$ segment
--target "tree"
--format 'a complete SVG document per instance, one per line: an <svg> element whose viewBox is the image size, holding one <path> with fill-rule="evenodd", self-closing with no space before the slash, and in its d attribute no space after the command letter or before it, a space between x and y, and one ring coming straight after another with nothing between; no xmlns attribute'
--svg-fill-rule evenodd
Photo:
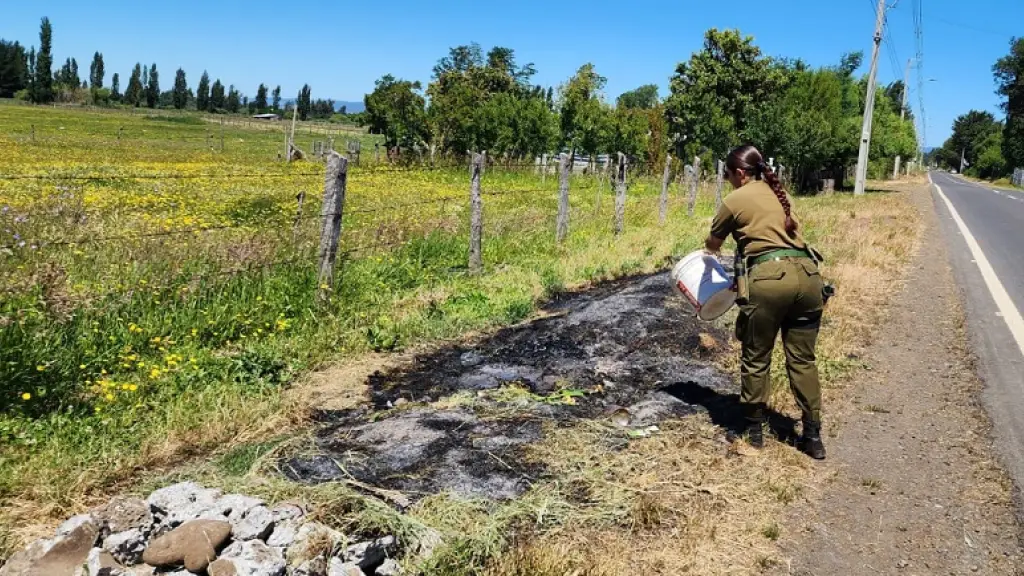
<svg viewBox="0 0 1024 576"><path fill-rule="evenodd" d="M232 113L237 113L240 109L241 101L239 92L235 89L234 85L230 85L225 103L225 108Z"/></svg>
<svg viewBox="0 0 1024 576"><path fill-rule="evenodd" d="M751 36L744 36L737 30L724 30L711 29L706 32L702 50L693 54L688 62L679 63L670 84L671 93L666 103L666 110L671 132L675 134L677 148L686 148L686 157L708 151L719 157L724 156L732 146L747 138L747 124L752 112L767 102L770 96L781 88L786 76L771 58L764 57Z"/></svg>
<svg viewBox="0 0 1024 576"><path fill-rule="evenodd" d="M172 93L172 100L174 108L181 110L186 107L188 100L188 88L185 71L180 67L176 72L174 85Z"/></svg>
<svg viewBox="0 0 1024 576"><path fill-rule="evenodd" d="M40 35L40 48L35 58L34 66L35 74L33 82L33 89L29 99L36 103L47 103L53 101L52 50L52 29L49 19L45 17L41 20Z"/></svg>
<svg viewBox="0 0 1024 576"><path fill-rule="evenodd" d="M281 88L279 84L273 91L272 96L272 109L276 111L280 110L281 96Z"/></svg>
<svg viewBox="0 0 1024 576"><path fill-rule="evenodd" d="M142 69L141 65L137 63L134 68L131 75L125 92L124 99L128 104L136 107L140 105L144 99L143 90L143 86L141 81Z"/></svg>
<svg viewBox="0 0 1024 576"><path fill-rule="evenodd" d="M603 100L602 92L607 80L596 73L593 64L588 63L580 67L574 76L560 88L559 104L560 114L561 142L572 153L579 149L589 154L595 154L605 148L613 130L611 110Z"/></svg>
<svg viewBox="0 0 1024 576"><path fill-rule="evenodd" d="M254 103L256 111L260 113L266 112L268 106L267 97L267 87L261 82L257 90Z"/></svg>
<svg viewBox="0 0 1024 576"><path fill-rule="evenodd" d="M617 98L617 107L629 109L651 109L657 106L659 102L658 87L653 84L648 84L622 94Z"/></svg>
<svg viewBox="0 0 1024 576"><path fill-rule="evenodd" d="M310 116L315 119L329 119L334 115L335 109L335 104L333 100L329 99L317 99L312 103L310 111Z"/></svg>
<svg viewBox="0 0 1024 576"><path fill-rule="evenodd" d="M17 42L8 42L0 39L0 98L10 98L28 86L29 76L28 57L23 47Z"/></svg>
<svg viewBox="0 0 1024 576"><path fill-rule="evenodd" d="M208 109L212 112L217 111L222 111L225 107L226 103L224 86L218 78L212 86L210 96Z"/></svg>
<svg viewBox="0 0 1024 576"><path fill-rule="evenodd" d="M1006 115L1001 147L1007 170L1024 167L1024 38L1012 38L1010 53L996 62L993 69L997 87L997 93L1007 99L1001 106Z"/></svg>
<svg viewBox="0 0 1024 576"><path fill-rule="evenodd" d="M885 89L885 93L889 102L892 106L893 111L898 115L902 107L904 115L908 119L913 120L913 112L909 104L905 108L903 107L904 91L904 84L902 80L897 80L889 84Z"/></svg>
<svg viewBox="0 0 1024 576"><path fill-rule="evenodd" d="M90 68L90 87L95 90L103 87L103 79L105 74L104 67L103 57L101 53L95 52Z"/></svg>
<svg viewBox="0 0 1024 576"><path fill-rule="evenodd" d="M151 66L149 73L148 84L146 91L146 103L149 108L155 108L160 98L160 92L157 68L155 62Z"/></svg>
<svg viewBox="0 0 1024 576"><path fill-rule="evenodd" d="M110 97L115 103L121 100L122 96L120 93L120 82L118 73L114 73L111 80L111 90Z"/></svg>
<svg viewBox="0 0 1024 576"><path fill-rule="evenodd" d="M1005 134L1003 125L995 119L994 115L986 111L971 110L955 119L950 138L942 145L943 151L935 156L937 161L949 168L959 170L960 166L961 154L971 168L977 164L979 159L986 149L991 148L995 135L1001 132Z"/></svg>
<svg viewBox="0 0 1024 576"><path fill-rule="evenodd" d="M391 75L386 75L376 81L374 91L364 97L366 112L366 121L371 133L385 135L385 146L392 147L410 148L424 140L428 134L424 97L419 93L422 87L420 83L397 79Z"/></svg>
<svg viewBox="0 0 1024 576"><path fill-rule="evenodd" d="M306 83L299 91L296 102L296 110L300 120L307 120L310 114L311 108L311 87Z"/></svg>
<svg viewBox="0 0 1024 576"><path fill-rule="evenodd" d="M196 106L198 111L206 111L209 109L210 95L210 85L208 72L204 70L197 88L196 97Z"/></svg>

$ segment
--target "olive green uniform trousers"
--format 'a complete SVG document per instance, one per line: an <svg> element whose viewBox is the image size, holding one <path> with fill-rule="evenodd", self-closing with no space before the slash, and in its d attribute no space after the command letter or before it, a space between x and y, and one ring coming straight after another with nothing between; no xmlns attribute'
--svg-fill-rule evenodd
<svg viewBox="0 0 1024 576"><path fill-rule="evenodd" d="M809 258L796 257L771 260L755 265L748 273L749 298L746 304L741 305L736 327L736 336L742 344L741 365L742 389L740 399L748 418L760 420L771 394L770 368L772 353L777 335L781 330L790 387L806 421L821 422L821 394L815 354L815 349L823 307L822 281L815 263Z"/></svg>

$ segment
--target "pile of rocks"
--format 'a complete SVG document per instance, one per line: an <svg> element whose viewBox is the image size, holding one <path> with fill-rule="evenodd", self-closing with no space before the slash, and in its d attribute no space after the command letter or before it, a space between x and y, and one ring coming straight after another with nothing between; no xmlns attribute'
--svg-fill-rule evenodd
<svg viewBox="0 0 1024 576"><path fill-rule="evenodd" d="M188 481L155 491L146 499L119 497L89 513L73 517L59 527L54 538L36 541L0 567L0 576L149 576L154 574L232 576L392 576L402 573L394 556L399 545L393 536L355 543L326 525L307 520L304 509L289 503L270 507L262 500L239 494L225 494Z"/></svg>

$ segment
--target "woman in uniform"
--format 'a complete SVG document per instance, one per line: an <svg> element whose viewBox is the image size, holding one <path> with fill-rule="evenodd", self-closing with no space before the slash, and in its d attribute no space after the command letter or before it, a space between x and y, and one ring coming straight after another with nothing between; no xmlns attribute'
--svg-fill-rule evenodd
<svg viewBox="0 0 1024 576"><path fill-rule="evenodd" d="M752 146L741 146L730 153L726 161L726 176L736 190L728 195L713 222L706 244L707 251L718 254L725 240L731 235L737 244L739 312L735 333L742 344L740 401L747 423L747 439L752 446L762 448L765 413L771 392L770 363L777 334L781 331L791 390L802 412L803 428L799 448L815 459L825 459L825 451L821 438L821 395L815 355L815 349L823 307L823 286L817 265L792 213L790 199L758 150Z"/></svg>

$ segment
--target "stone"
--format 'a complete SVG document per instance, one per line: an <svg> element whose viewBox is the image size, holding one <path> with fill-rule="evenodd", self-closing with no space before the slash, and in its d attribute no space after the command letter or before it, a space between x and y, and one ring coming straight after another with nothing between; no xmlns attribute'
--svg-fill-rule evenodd
<svg viewBox="0 0 1024 576"><path fill-rule="evenodd" d="M259 540L235 541L224 550L219 558L210 567L209 576L284 576L287 565L280 549L271 547Z"/></svg>
<svg viewBox="0 0 1024 576"><path fill-rule="evenodd" d="M113 533L103 539L102 548L109 553L118 561L126 565L132 565L140 563L148 542L148 534L138 527L120 532Z"/></svg>
<svg viewBox="0 0 1024 576"><path fill-rule="evenodd" d="M216 554L225 544L230 536L232 527L229 522L213 520L192 520L181 525L150 543L143 553L143 560L146 564L160 568L183 566L192 573L201 573L216 558Z"/></svg>
<svg viewBox="0 0 1024 576"><path fill-rule="evenodd" d="M436 549L444 543L442 534L438 531L432 528L427 528L418 534L417 534L410 547L415 555L418 562L423 563L430 559L433 555Z"/></svg>
<svg viewBox="0 0 1024 576"><path fill-rule="evenodd" d="M391 558L387 558L380 566L376 568L375 573L376 576L399 576L404 573L397 561Z"/></svg>
<svg viewBox="0 0 1024 576"><path fill-rule="evenodd" d="M328 576L328 571L329 565L327 559L321 556L305 562L292 570L292 576Z"/></svg>
<svg viewBox="0 0 1024 576"><path fill-rule="evenodd" d="M147 502L162 528L174 528L184 523L197 518L214 507L220 496L220 490L207 489L193 482L184 482L157 490L148 497Z"/></svg>
<svg viewBox="0 0 1024 576"><path fill-rule="evenodd" d="M293 544L300 528L300 520L289 519L275 523L273 531L266 541L269 546L287 548Z"/></svg>
<svg viewBox="0 0 1024 576"><path fill-rule="evenodd" d="M118 533L136 529L144 533L148 533L154 523L154 519L149 506L146 502L138 498L124 497L116 497L104 506L93 511L93 515L102 526L111 533Z"/></svg>
<svg viewBox="0 0 1024 576"><path fill-rule="evenodd" d="M468 351L460 355L460 364L464 367L474 367L483 363L484 359L477 351Z"/></svg>
<svg viewBox="0 0 1024 576"><path fill-rule="evenodd" d="M44 540L34 543L21 553L14 555L0 570L0 575L7 576L73 576L85 563L99 536L99 529L93 521L81 522L67 533L50 540Z"/></svg>
<svg viewBox="0 0 1024 576"><path fill-rule="evenodd" d="M71 517L58 527L55 533L56 537L66 536L84 524L91 524L99 527L99 523L97 523L95 518L90 514L82 514Z"/></svg>
<svg viewBox="0 0 1024 576"><path fill-rule="evenodd" d="M274 521L273 516L269 509L264 506L260 505L247 510L243 517L233 523L232 534L236 540L242 540L265 539L269 536L274 527Z"/></svg>
<svg viewBox="0 0 1024 576"><path fill-rule="evenodd" d="M395 550L397 542L393 536L386 536L377 540L358 543L348 547L345 552L344 559L348 562L356 563L364 572L372 572L374 568L381 565L388 555Z"/></svg>
<svg viewBox="0 0 1024 576"><path fill-rule="evenodd" d="M292 544L288 549L287 554L289 564L295 566L321 556L332 556L335 550L339 549L345 539L342 534L322 524L310 521L299 528Z"/></svg>
<svg viewBox="0 0 1024 576"><path fill-rule="evenodd" d="M226 519L234 524L242 519L249 510L265 504L263 500L240 494L227 494L217 499L212 508L204 512L201 516L202 518L219 519Z"/></svg>
<svg viewBox="0 0 1024 576"><path fill-rule="evenodd" d="M359 566L352 562L343 562L337 558L332 558L329 565L328 576L365 576L365 574Z"/></svg>
<svg viewBox="0 0 1024 576"><path fill-rule="evenodd" d="M270 509L274 519L275 523L287 520L298 519L305 516L305 511L300 505L289 503L284 503L275 506Z"/></svg>
<svg viewBox="0 0 1024 576"><path fill-rule="evenodd" d="M100 548L93 548L88 555L86 563L87 570L86 574L89 576L125 576L124 567L108 552Z"/></svg>

